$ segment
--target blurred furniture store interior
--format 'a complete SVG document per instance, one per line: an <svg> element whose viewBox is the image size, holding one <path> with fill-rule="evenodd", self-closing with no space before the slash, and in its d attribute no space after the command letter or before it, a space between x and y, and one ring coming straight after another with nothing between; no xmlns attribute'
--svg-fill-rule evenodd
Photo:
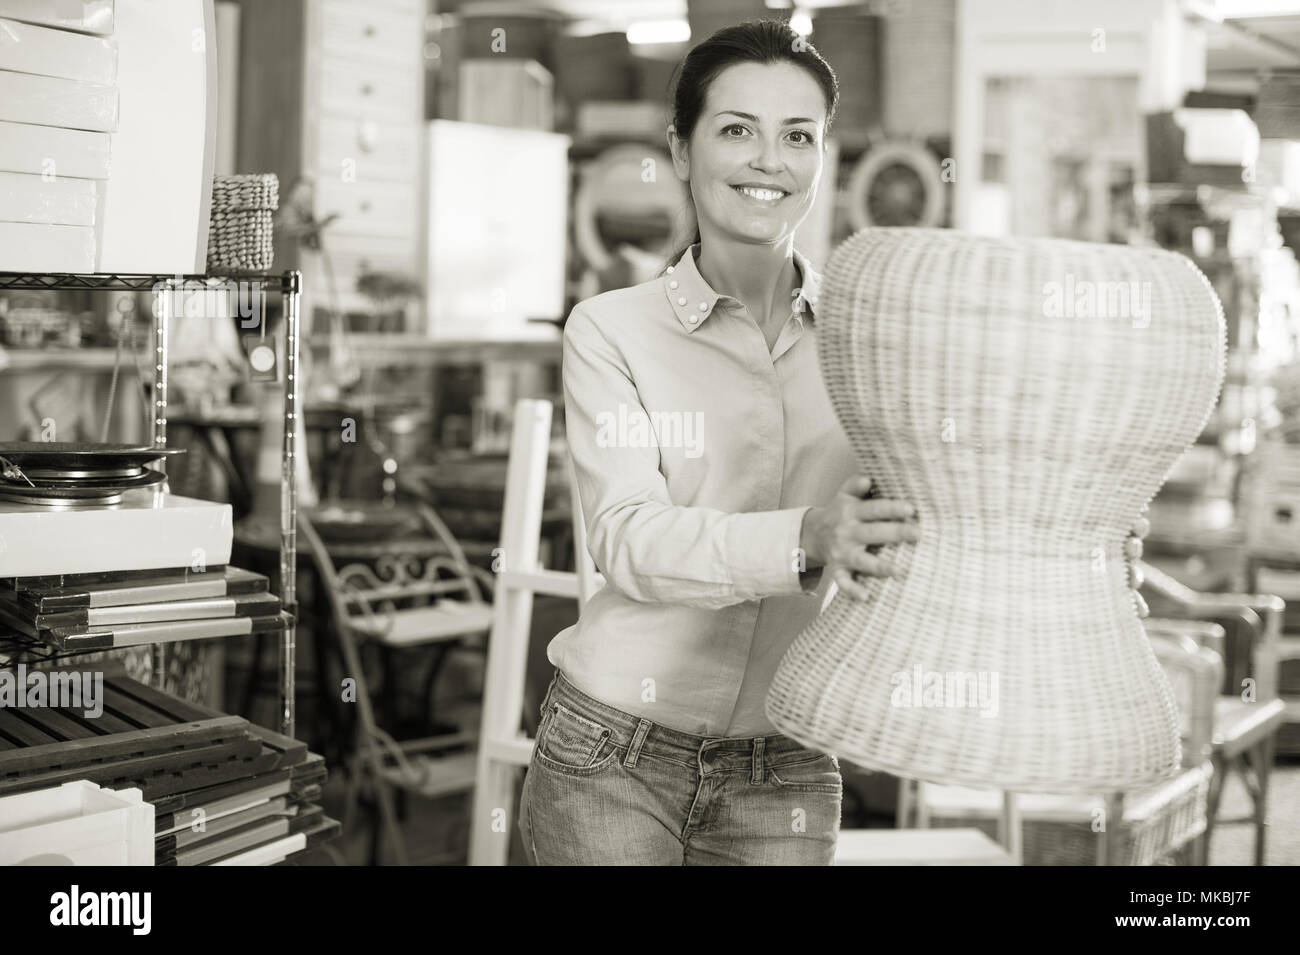
<svg viewBox="0 0 1300 955"><path fill-rule="evenodd" d="M552 700L557 660L547 645L618 588L618 538L586 531L620 486L575 470L566 429L566 327L577 303L643 283L703 282L687 250L700 222L666 137L682 57L719 30L761 17L782 22L834 68L839 94L816 197L794 236L796 258L825 273L827 335L851 265L835 251L864 229L943 229L1009 250L1021 241L1058 240L1179 253L1204 275L1222 308L1222 382L1211 413L1147 504L1132 565L1146 643L1177 704L1178 767L1153 783L1076 791L969 785L979 774L918 773L844 752L834 864L1300 865L1300 2L1278 0L600 0L0 0L0 864L57 858L139 865L534 865L554 837L516 825L522 785L604 778L619 737ZM102 679L101 713L55 701L53 673ZM1180 365L1139 365L1129 371L1166 396L1191 393ZM681 336L715 333L681 297ZM647 344L636 374L671 374L657 345ZM698 487L719 464L707 429ZM1029 581L1018 613L1031 631L1037 608ZM194 806L217 814L202 833L187 826ZM69 821L99 814L104 827L70 831ZM67 804L54 822L34 799Z"/></svg>

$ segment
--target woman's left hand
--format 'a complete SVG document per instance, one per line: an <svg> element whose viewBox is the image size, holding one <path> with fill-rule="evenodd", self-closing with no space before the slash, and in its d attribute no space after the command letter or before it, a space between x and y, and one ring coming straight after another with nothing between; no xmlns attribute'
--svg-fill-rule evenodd
<svg viewBox="0 0 1300 955"><path fill-rule="evenodd" d="M1150 532L1150 521L1145 517L1146 509L1144 508L1142 515L1135 521L1125 545L1125 553L1128 560L1129 582L1140 618L1147 618L1149 609L1144 599L1139 592L1144 580L1139 562L1143 554L1143 540Z"/></svg>

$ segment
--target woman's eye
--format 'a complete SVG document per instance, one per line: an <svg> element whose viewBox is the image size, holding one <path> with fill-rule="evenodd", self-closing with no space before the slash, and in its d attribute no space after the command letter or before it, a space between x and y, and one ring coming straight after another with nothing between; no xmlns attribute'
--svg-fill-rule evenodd
<svg viewBox="0 0 1300 955"><path fill-rule="evenodd" d="M738 134L742 134L748 131L741 124L732 124L724 128L723 133L729 135L734 131L738 131Z"/></svg>
<svg viewBox="0 0 1300 955"><path fill-rule="evenodd" d="M803 137L798 141L802 144L810 144L814 141L812 135L803 130L795 130L789 135L794 136Z"/></svg>

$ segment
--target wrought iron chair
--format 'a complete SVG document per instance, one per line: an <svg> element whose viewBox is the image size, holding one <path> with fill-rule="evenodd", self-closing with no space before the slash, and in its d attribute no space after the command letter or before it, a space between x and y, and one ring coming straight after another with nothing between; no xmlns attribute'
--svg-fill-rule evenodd
<svg viewBox="0 0 1300 955"><path fill-rule="evenodd" d="M1277 693L1282 623L1286 603L1274 594L1198 593L1151 565L1140 563L1152 612L1174 620L1209 622L1187 632L1193 640L1218 650L1227 667L1225 684L1214 702L1210 750L1214 773L1210 788L1207 827L1197 851L1202 862L1207 861L1209 841L1216 824L1250 824L1255 827L1254 864L1265 864L1268 788L1278 732L1285 719L1285 704ZM1252 814L1230 819L1217 819L1224 783L1233 772L1239 775L1253 804Z"/></svg>
<svg viewBox="0 0 1300 955"><path fill-rule="evenodd" d="M400 742L378 724L361 653L363 645L375 645L387 652L414 647L437 645L442 649L426 684L426 710L431 710L431 695L437 673L450 652L463 649L484 656L493 616L492 575L470 563L442 520L425 504L414 505L425 528L442 546L443 553L417 559L396 557L378 560L374 569L362 562L337 567L309 517L300 514L298 527L315 563L328 596L346 677L354 681L357 727L356 750L349 762L344 831L350 831L362 786L368 782L378 805L371 852L372 862L378 862L383 831L399 864L407 864L408 858L400 829L393 791L431 798L472 790L475 777L477 732L459 731ZM383 687L385 693L395 692L392 685Z"/></svg>

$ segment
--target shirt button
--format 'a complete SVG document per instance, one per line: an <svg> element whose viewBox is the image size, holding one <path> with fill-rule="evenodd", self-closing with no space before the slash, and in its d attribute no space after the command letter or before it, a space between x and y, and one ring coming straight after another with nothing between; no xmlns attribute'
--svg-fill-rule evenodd
<svg viewBox="0 0 1300 955"><path fill-rule="evenodd" d="M679 283L675 280L669 282L669 287L672 289L677 289Z"/></svg>
<svg viewBox="0 0 1300 955"><path fill-rule="evenodd" d="M679 305L686 305L687 301L685 297L679 297L678 302Z"/></svg>
<svg viewBox="0 0 1300 955"><path fill-rule="evenodd" d="M697 324L699 321L699 316L691 315L688 320L690 324Z"/></svg>
<svg viewBox="0 0 1300 955"><path fill-rule="evenodd" d="M708 310L708 306L706 302L701 302L698 307L701 312L705 312Z"/></svg>
<svg viewBox="0 0 1300 955"><path fill-rule="evenodd" d="M670 266L669 266L666 271L670 274L674 272L674 267Z"/></svg>

